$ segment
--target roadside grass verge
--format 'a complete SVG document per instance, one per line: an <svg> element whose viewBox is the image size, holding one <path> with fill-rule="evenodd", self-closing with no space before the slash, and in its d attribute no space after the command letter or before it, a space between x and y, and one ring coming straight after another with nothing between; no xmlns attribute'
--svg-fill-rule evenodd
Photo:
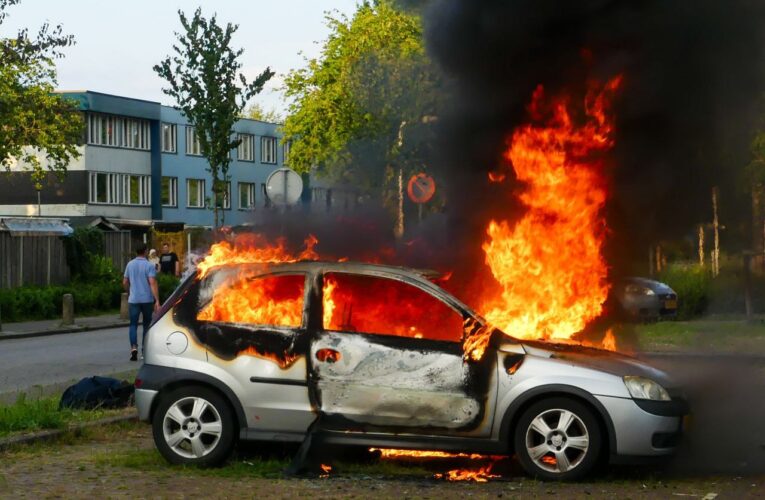
<svg viewBox="0 0 765 500"><path fill-rule="evenodd" d="M72 425L93 421L103 418L125 414L126 409L100 409L90 410L58 409L60 396L46 396L35 398L29 397L25 392L17 396L15 403L7 405L0 405L0 438L2 438L21 433L66 428Z"/></svg>
<svg viewBox="0 0 765 500"><path fill-rule="evenodd" d="M737 353L742 354L765 355L765 322L762 318L750 322L743 319L719 318L710 318L691 321L667 321L638 325L634 327L639 350L644 351L712 351L720 353Z"/></svg>

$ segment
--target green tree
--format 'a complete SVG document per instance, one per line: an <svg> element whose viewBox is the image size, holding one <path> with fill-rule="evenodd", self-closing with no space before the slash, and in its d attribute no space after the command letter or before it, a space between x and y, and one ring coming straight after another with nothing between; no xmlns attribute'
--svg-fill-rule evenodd
<svg viewBox="0 0 765 500"><path fill-rule="evenodd" d="M81 140L84 122L75 102L54 93L56 82L55 60L64 56L61 50L75 43L72 35L64 35L61 26L52 27L45 22L33 36L28 29L21 29L15 36L0 38L0 162L6 171L11 171L17 164L20 169L30 171L33 184L38 193L42 188L48 171L54 172L61 178L65 177L67 165L80 156L76 146ZM8 14L8 8L17 4L21 0L0 0L0 27Z"/></svg>
<svg viewBox="0 0 765 500"><path fill-rule="evenodd" d="M416 13L399 10L390 0L362 3L352 17L327 15L327 22L330 32L319 57L307 61L306 67L292 71L285 77L286 97L291 100L284 128L285 140L291 141L290 166L300 171L316 170L317 174L334 180L351 182L370 193L383 191L388 204L396 199L401 204L401 192L398 188L399 177L414 170L422 170L432 127L428 124L435 119L440 94L438 74L425 54L421 19Z"/></svg>
<svg viewBox="0 0 765 500"><path fill-rule="evenodd" d="M272 123L283 123L284 119L283 115L274 108L267 109L258 103L252 103L245 111L243 117L246 118Z"/></svg>
<svg viewBox="0 0 765 500"><path fill-rule="evenodd" d="M225 222L225 212L220 209L226 193L231 150L237 147L241 142L234 134L233 127L251 97L259 93L274 73L268 68L249 84L240 71L242 64L238 61L244 50L231 48L231 38L239 27L228 22L225 27L219 25L214 14L208 21L202 16L201 9L197 9L190 20L179 10L182 33L175 32L179 43L173 46L174 54L153 67L154 71L169 84L169 88L163 88L163 92L174 99L178 108L195 128L202 156L206 157L212 180L214 223L216 228Z"/></svg>

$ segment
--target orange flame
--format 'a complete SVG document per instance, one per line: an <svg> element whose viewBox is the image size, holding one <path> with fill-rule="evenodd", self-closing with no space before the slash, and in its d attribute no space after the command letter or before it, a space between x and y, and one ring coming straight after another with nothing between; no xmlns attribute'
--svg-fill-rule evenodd
<svg viewBox="0 0 765 500"><path fill-rule="evenodd" d="M500 288L488 291L480 298L478 309L491 324L516 338L555 340L570 339L600 314L609 290L606 280L608 268L601 253L606 229L602 212L607 198L601 155L612 147L613 124L607 114L611 100L621 81L618 76L601 88L591 88L584 101L584 123L575 123L569 99L560 96L547 100L541 86L535 90L529 110L532 122L515 130L505 157L512 162L516 178L526 185L519 198L528 210L515 224L505 220L491 220L487 229L488 238L483 245L487 265ZM489 340L489 331L465 344L466 355L479 360Z"/></svg>
<svg viewBox="0 0 765 500"><path fill-rule="evenodd" d="M263 263L272 263L293 262L303 260L318 260L318 254L313 250L318 241L312 234L305 239L305 249L297 255L291 254L286 248L286 241L282 238L278 239L274 245L262 235L253 233L238 235L234 242L224 241L212 245L210 252L197 266L200 278L206 276L210 269L224 264Z"/></svg>
<svg viewBox="0 0 765 500"><path fill-rule="evenodd" d="M369 448L369 452L379 452L381 458L386 459L417 458L417 459L426 458L456 458L483 459L487 458L487 456L473 453L452 453L434 450L418 450Z"/></svg>
<svg viewBox="0 0 765 500"><path fill-rule="evenodd" d="M607 350L612 351L616 351L617 348L615 336L614 335L612 329L608 329L603 339L601 344L601 348Z"/></svg>
<svg viewBox="0 0 765 500"><path fill-rule="evenodd" d="M481 483L488 482L489 479L502 477L491 473L494 463L491 463L476 470L472 469L457 469L451 470L444 474L436 474L433 476L437 479L445 479L449 481L472 481Z"/></svg>

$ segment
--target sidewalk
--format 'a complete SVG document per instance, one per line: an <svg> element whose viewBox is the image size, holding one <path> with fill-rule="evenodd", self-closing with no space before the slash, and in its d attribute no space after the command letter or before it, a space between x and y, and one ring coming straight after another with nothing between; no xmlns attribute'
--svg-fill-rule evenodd
<svg viewBox="0 0 765 500"><path fill-rule="evenodd" d="M9 339L41 336L68 333L127 326L129 321L120 319L118 312L104 315L85 317L74 317L75 325L61 325L61 319L7 323L3 323L0 332L0 341Z"/></svg>

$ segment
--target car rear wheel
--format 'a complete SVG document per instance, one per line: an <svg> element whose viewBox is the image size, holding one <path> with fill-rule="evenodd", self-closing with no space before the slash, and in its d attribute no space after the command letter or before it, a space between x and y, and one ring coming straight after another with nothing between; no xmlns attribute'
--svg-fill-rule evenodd
<svg viewBox="0 0 765 500"><path fill-rule="evenodd" d="M235 421L233 413L225 399L214 391L204 387L184 387L170 392L162 396L153 417L152 424L154 441L161 454L171 463L196 465L204 467L219 465L227 459L233 449L235 434Z"/></svg>
<svg viewBox="0 0 765 500"><path fill-rule="evenodd" d="M515 430L514 443L517 456L525 471L535 477L547 480L573 480L581 478L591 471L597 462L602 443L601 431L593 411L586 405L568 398L557 397L536 402L524 411Z"/></svg>

